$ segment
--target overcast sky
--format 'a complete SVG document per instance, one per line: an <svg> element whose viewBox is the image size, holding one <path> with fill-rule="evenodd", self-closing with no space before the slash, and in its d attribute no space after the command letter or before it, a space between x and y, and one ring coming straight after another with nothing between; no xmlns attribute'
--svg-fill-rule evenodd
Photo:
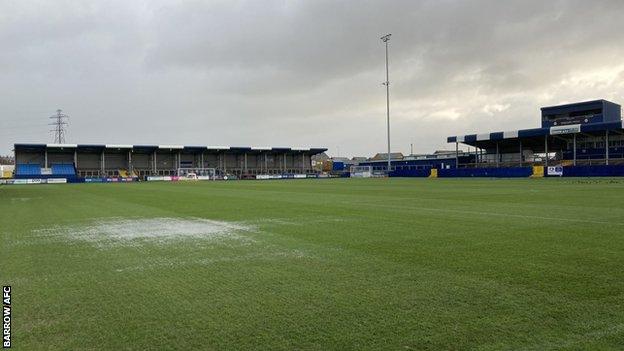
<svg viewBox="0 0 624 351"><path fill-rule="evenodd" d="M171 144L253 146L328 146L330 155L368 156L385 150L384 46L378 37L391 32L390 52L392 150L408 153L410 142L419 154L453 146L445 143L448 135L538 127L540 106L601 98L624 104L624 1L362 1L136 1L0 1L0 153L9 153L14 142L53 142L46 119L59 107L71 116L67 143Z"/></svg>

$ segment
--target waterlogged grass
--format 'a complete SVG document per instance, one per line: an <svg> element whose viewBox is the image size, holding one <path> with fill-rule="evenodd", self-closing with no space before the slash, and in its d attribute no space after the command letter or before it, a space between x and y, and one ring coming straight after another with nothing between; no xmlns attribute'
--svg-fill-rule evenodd
<svg viewBox="0 0 624 351"><path fill-rule="evenodd" d="M13 348L31 350L59 349L302 350L622 350L624 344L624 182L618 180L530 179L515 180L343 179L321 180L11 186L0 187L0 281L13 287Z"/></svg>

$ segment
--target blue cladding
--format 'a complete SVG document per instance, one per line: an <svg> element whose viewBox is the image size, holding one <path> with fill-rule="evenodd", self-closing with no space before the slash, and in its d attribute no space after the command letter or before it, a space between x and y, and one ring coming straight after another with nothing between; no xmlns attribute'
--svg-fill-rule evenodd
<svg viewBox="0 0 624 351"><path fill-rule="evenodd" d="M563 177L607 177L624 176L624 165L598 165L594 166L568 166L563 168Z"/></svg>
<svg viewBox="0 0 624 351"><path fill-rule="evenodd" d="M548 128L533 128L535 129L518 130L518 135L520 138L525 137L532 137L549 135L550 133L550 129Z"/></svg>
<svg viewBox="0 0 624 351"><path fill-rule="evenodd" d="M503 140L504 138L504 133L502 132L493 132L495 133L490 133L490 140L495 140L493 141L499 140Z"/></svg>
<svg viewBox="0 0 624 351"><path fill-rule="evenodd" d="M604 108L603 113L605 122L618 121L620 120L622 115L621 112L621 106L617 104L608 101L604 101Z"/></svg>
<svg viewBox="0 0 624 351"><path fill-rule="evenodd" d="M206 146L185 146L184 145L183 150L187 151L196 152L200 152L208 149L207 148Z"/></svg>
<svg viewBox="0 0 624 351"><path fill-rule="evenodd" d="M592 159L604 159L606 155L605 154L605 148L591 148L589 149L577 149L576 156L577 160ZM624 147L609 147L609 158L624 158ZM564 159L571 160L574 158L573 150L564 150L562 154Z"/></svg>
<svg viewBox="0 0 624 351"><path fill-rule="evenodd" d="M391 177L427 177L431 174L431 169L420 169L406 170L400 169L402 170L395 170L390 172L389 175Z"/></svg>
<svg viewBox="0 0 624 351"><path fill-rule="evenodd" d="M465 142L476 142L477 140L477 136L476 134L472 134L470 135L466 135L465 138Z"/></svg>
<svg viewBox="0 0 624 351"><path fill-rule="evenodd" d="M528 177L532 175L532 167L516 167L514 168L471 168L449 169L444 169L438 170L438 177Z"/></svg>
<svg viewBox="0 0 624 351"><path fill-rule="evenodd" d="M343 171L345 168L345 164L342 162L336 162L336 161L332 163L332 170L335 171Z"/></svg>
<svg viewBox="0 0 624 351"><path fill-rule="evenodd" d="M23 144L17 143L19 144L14 144L14 148L17 150L46 150L44 149L48 146L45 144Z"/></svg>
<svg viewBox="0 0 624 351"><path fill-rule="evenodd" d="M548 127L555 125L586 124L619 121L621 118L621 107L617 104L604 100L596 100L556 106L546 107L541 108L542 114L542 127Z"/></svg>
<svg viewBox="0 0 624 351"><path fill-rule="evenodd" d="M324 152L328 150L329 149L323 148L310 148L310 153L312 154L316 154Z"/></svg>
<svg viewBox="0 0 624 351"><path fill-rule="evenodd" d="M428 170L432 168L442 169L443 168L454 168L456 164L456 159L454 158L431 158L411 160L395 160L391 161L392 166L396 171L409 170ZM387 161L370 161L366 162L360 162L359 165L364 166L373 166L373 170L377 171L386 170L387 168ZM460 155L458 160L460 164L465 163L473 163L475 158L474 153L469 155Z"/></svg>
<svg viewBox="0 0 624 351"><path fill-rule="evenodd" d="M158 146L156 145L133 145L133 149L142 149L151 150L158 149Z"/></svg>
<svg viewBox="0 0 624 351"><path fill-rule="evenodd" d="M239 152L245 152L250 151L253 149L250 147L230 147L231 152L232 151Z"/></svg>
<svg viewBox="0 0 624 351"><path fill-rule="evenodd" d="M457 141L457 137L455 136L451 136L453 137L448 137L447 140L448 143L456 142Z"/></svg>
<svg viewBox="0 0 624 351"><path fill-rule="evenodd" d="M580 102L562 105L555 106L541 107L542 114L559 114L575 112L579 111L595 109L599 109L603 108L603 103L606 100L596 100L592 101Z"/></svg>
<svg viewBox="0 0 624 351"><path fill-rule="evenodd" d="M622 123L623 122L619 121L618 122L614 122L602 123L592 124L582 125L581 127L581 131L584 132L594 132L610 130L618 130L622 129Z"/></svg>

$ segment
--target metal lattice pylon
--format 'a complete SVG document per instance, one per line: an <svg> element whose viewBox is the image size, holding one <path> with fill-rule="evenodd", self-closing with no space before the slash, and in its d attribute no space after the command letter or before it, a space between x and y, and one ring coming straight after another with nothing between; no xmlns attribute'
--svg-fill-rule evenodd
<svg viewBox="0 0 624 351"><path fill-rule="evenodd" d="M55 115L48 117L54 121L48 125L54 126L52 127L54 128L49 131L54 133L54 143L61 144L65 144L65 137L67 133L66 128L68 126L68 122L69 116L65 114L63 114L61 109L58 109Z"/></svg>

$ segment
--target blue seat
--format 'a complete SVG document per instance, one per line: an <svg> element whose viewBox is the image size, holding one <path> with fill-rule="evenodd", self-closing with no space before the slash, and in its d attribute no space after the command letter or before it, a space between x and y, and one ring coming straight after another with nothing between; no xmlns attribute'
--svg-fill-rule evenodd
<svg viewBox="0 0 624 351"><path fill-rule="evenodd" d="M67 176L73 176L76 174L75 171L73 164L52 164L51 167L52 175Z"/></svg>
<svg viewBox="0 0 624 351"><path fill-rule="evenodd" d="M37 176L41 175L41 168L39 164L18 164L16 165L15 174L17 176Z"/></svg>

